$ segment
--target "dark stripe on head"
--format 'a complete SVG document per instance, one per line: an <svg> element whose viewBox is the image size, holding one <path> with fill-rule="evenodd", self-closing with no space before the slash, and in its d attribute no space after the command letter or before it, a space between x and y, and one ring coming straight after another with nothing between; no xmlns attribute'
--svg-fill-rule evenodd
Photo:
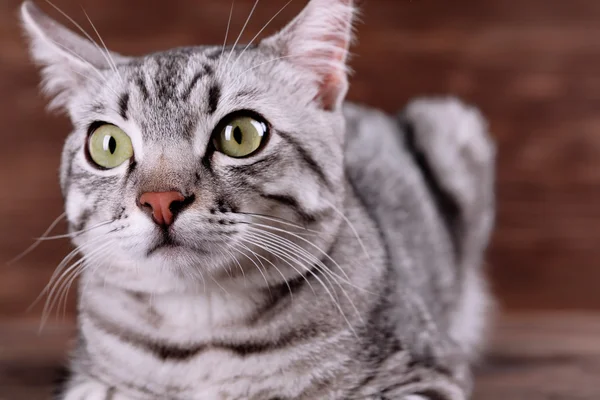
<svg viewBox="0 0 600 400"><path fill-rule="evenodd" d="M90 106L90 111L94 113L98 113L101 114L105 112L105 106L101 103L95 103Z"/></svg>
<svg viewBox="0 0 600 400"><path fill-rule="evenodd" d="M260 192L257 188L252 188L259 191L260 196L266 199L274 201L284 205L290 208L306 223L312 223L317 220L318 216L309 213L300 206L296 199L290 196L284 195L272 194L268 194Z"/></svg>
<svg viewBox="0 0 600 400"><path fill-rule="evenodd" d="M127 114L128 110L129 100L129 93L125 93L120 97L119 102L119 113L121 117L125 120L128 120Z"/></svg>
<svg viewBox="0 0 600 400"><path fill-rule="evenodd" d="M149 98L149 92L148 90L144 79L143 76L139 76L136 80L136 84L137 84L144 99L144 100L148 100Z"/></svg>
<svg viewBox="0 0 600 400"><path fill-rule="evenodd" d="M216 110L217 109L221 94L221 90L218 84L214 84L210 86L208 93L208 112L209 114L213 114Z"/></svg>
<svg viewBox="0 0 600 400"><path fill-rule="evenodd" d="M188 100L188 99L196 85L199 80L203 77L207 75L212 75L214 71L213 70L209 65L203 65L201 71L197 72L188 86L188 87L184 92L182 98L184 100Z"/></svg>
<svg viewBox="0 0 600 400"><path fill-rule="evenodd" d="M321 181L326 187L330 187L329 181L322 168L302 145L291 134L281 131L277 131L280 136L292 146L294 147L297 152L303 160L313 172Z"/></svg>
<svg viewBox="0 0 600 400"><path fill-rule="evenodd" d="M442 187L437 178L423 152L417 147L414 127L407 122L402 122L405 139L405 147L411 155L415 163L420 170L430 193L433 198L440 215L451 239L453 249L457 257L460 258L460 239L461 233L460 214L461 214L459 206L455 199Z"/></svg>
<svg viewBox="0 0 600 400"><path fill-rule="evenodd" d="M196 130L197 124L197 120L193 118L189 118L191 119L188 119L183 122L182 131L182 135L185 139L190 140L194 137L194 134Z"/></svg>

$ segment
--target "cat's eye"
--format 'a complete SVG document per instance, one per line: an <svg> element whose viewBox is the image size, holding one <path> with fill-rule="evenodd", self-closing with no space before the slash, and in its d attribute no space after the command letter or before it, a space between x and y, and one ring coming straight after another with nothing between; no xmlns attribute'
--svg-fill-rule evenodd
<svg viewBox="0 0 600 400"><path fill-rule="evenodd" d="M111 124L102 124L93 130L88 140L88 154L92 161L100 167L107 169L112 169L122 164L133 156L133 148L132 143L128 135L122 130L116 126Z"/></svg>
<svg viewBox="0 0 600 400"><path fill-rule="evenodd" d="M258 118L246 115L239 115L226 120L226 124L221 124L215 133L213 140L217 150L233 158L240 158L249 156L259 150L267 137L268 131L267 123Z"/></svg>

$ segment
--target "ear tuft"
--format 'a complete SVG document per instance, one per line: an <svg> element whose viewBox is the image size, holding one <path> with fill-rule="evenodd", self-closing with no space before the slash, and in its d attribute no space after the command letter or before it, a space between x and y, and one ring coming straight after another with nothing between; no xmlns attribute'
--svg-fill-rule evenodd
<svg viewBox="0 0 600 400"><path fill-rule="evenodd" d="M74 33L46 15L32 1L25 1L21 7L21 17L22 25L30 41L30 50L33 60L42 67L42 72L44 91L53 97L49 107L53 109L66 107L74 91L89 79L99 80L104 79L101 71L110 69L109 55L117 62L122 62L125 58L117 54L105 52L96 44Z"/></svg>
<svg viewBox="0 0 600 400"><path fill-rule="evenodd" d="M347 91L348 84L347 79L348 72L347 63L349 49L352 39L352 26L357 11L353 0L311 0L302 12L285 28L279 33L263 42L277 47L289 61L311 72L314 76L319 88L318 100L324 109L331 110L336 109L340 106Z"/></svg>

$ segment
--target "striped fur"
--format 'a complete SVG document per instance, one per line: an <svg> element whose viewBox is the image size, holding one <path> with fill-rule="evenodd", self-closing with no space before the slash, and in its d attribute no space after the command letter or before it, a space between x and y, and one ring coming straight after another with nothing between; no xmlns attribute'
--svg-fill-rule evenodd
<svg viewBox="0 0 600 400"><path fill-rule="evenodd" d="M29 2L22 6L23 23L32 41L33 58L40 63L52 104L67 111L75 127L65 141L60 178L73 240L84 260L62 271L59 280L80 274L79 309L79 341L72 358L70 374L57 397L62 400L346 399L463 400L471 391L470 369L482 342L489 303L481 263L493 220L493 147L479 112L453 99L420 99L396 117L343 101L347 88L346 61L355 9L349 0L311 0L303 13L281 32L255 45L184 47L133 59L107 52L60 26ZM231 158L218 151L210 137L225 118L239 112L265 119L270 133L260 150L246 158ZM130 161L110 170L95 168L84 151L88 135L100 121L117 125L130 137L135 152ZM187 202L169 229L158 227L136 203L141 192L180 191Z"/></svg>

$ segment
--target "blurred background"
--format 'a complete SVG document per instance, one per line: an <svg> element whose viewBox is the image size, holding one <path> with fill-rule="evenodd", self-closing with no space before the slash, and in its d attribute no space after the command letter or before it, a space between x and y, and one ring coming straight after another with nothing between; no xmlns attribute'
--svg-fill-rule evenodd
<svg viewBox="0 0 600 400"><path fill-rule="evenodd" d="M502 311L491 352L493 362L482 369L477 395L481 399L600 399L600 319L595 314L600 311L600 2L596 0L525 0L517 2L501 0L367 0L362 2L362 22L357 25L358 41L353 50L351 87L348 98L396 113L411 97L451 93L482 108L499 147L497 184L498 196L497 228L488 255L489 274ZM71 248L65 240L45 243L14 266L3 264L23 250L63 211L57 176L62 143L70 128L67 118L45 113L45 100L38 93L38 74L28 57L18 22L18 0L0 0L0 174L2 186L0 200L0 399L41 398L58 361L64 359L64 348L72 332L74 317L73 293L65 317L52 322L42 335L37 335L41 307L24 312L42 290L56 266ZM55 4L92 32L81 7L89 14L109 48L125 55L139 55L176 46L223 43L231 0L54 0ZM248 42L287 1L261 0L240 42ZM229 43L233 43L252 7L254 0L235 0ZM265 29L265 35L276 32L304 6L305 0L295 0ZM37 2L47 13L68 24L49 4ZM55 232L66 232L61 224ZM569 384L558 382L567 376Z"/></svg>

